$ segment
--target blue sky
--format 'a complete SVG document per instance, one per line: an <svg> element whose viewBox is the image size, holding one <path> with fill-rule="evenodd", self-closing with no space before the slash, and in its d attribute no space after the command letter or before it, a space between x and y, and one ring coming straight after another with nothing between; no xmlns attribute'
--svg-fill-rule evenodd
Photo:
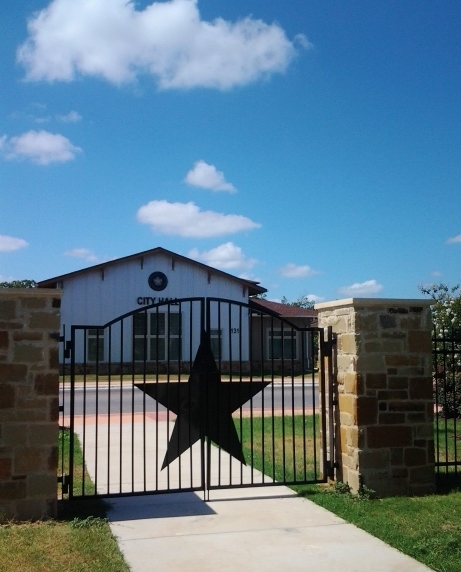
<svg viewBox="0 0 461 572"><path fill-rule="evenodd" d="M173 0L166 2L115 0L20 0L0 3L0 279L45 279L90 265L160 246L239 276L260 281L273 300L308 295L319 301L348 297L420 297L418 284L443 281L454 284L460 281L461 236L460 199L461 165L461 5L459 1L387 0L249 1L242 3L214 0Z"/></svg>

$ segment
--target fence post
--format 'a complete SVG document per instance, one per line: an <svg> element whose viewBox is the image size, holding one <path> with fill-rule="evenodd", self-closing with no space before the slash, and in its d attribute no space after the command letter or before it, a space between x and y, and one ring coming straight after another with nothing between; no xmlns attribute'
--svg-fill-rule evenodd
<svg viewBox="0 0 461 572"><path fill-rule="evenodd" d="M380 299L345 299L316 305L320 327L331 326L337 335L337 404L335 414L336 458L338 464L336 479L347 483L355 493L364 485L381 496L427 494L435 491L434 452L434 409L432 385L432 356L430 300Z"/></svg>
<svg viewBox="0 0 461 572"><path fill-rule="evenodd" d="M0 288L0 519L33 520L56 516L57 496L57 486L59 393L58 352L61 292L57 290Z"/></svg>

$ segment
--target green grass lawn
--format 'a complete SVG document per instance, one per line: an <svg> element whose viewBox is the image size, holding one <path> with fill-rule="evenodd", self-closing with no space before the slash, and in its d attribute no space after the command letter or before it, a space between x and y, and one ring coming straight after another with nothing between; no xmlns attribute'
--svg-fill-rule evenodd
<svg viewBox="0 0 461 572"><path fill-rule="evenodd" d="M106 505L102 500L74 501L63 500L58 503L58 519L34 523L12 523L0 525L0 568L2 572L127 572L129 568L124 561L105 517ZM68 453L70 435L66 433L63 440L60 439L60 457L59 468L63 466L61 444ZM76 439L76 464L83 462L80 447ZM74 483L76 490L81 490L82 484L81 480ZM64 469L68 470L68 454L64 459ZM91 487L89 476L84 487ZM62 491L58 489L58 495L62 497ZM83 470L77 471L82 474Z"/></svg>
<svg viewBox="0 0 461 572"><path fill-rule="evenodd" d="M77 437L75 437L74 446L74 451L73 492L75 496L92 495L96 493L95 487L86 469L83 465L83 454ZM58 473L69 475L70 471L69 461L70 457L70 431L66 429L59 434L59 460ZM69 495L63 493L62 485L58 484L58 499L68 500ZM66 506L65 503L61 503L62 506Z"/></svg>
<svg viewBox="0 0 461 572"><path fill-rule="evenodd" d="M369 500L342 493L326 492L324 487L311 485L297 488L299 494L354 524L435 570L442 572L459 572L461 568L461 491L453 491L443 494L430 495L423 497L396 497Z"/></svg>
<svg viewBox="0 0 461 572"><path fill-rule="evenodd" d="M324 485L294 485L293 489L303 496L372 534L394 547L422 562L434 570L442 572L461 572L461 493L459 489L448 489L437 494L420 497L394 497L382 499L370 499L367 495L360 497L347 493L342 486L332 487ZM260 445L263 441L261 426L249 419L242 419L243 445L247 461L260 470L271 476L272 465L263 460ZM290 478L293 473L292 455L288 458L284 469L282 464L283 436L283 425L279 419L274 425L275 450L280 452L274 456L276 466L275 474L280 480L284 474ZM295 456L305 450L312 451L313 441L312 432L308 430L307 446L303 444L301 439L296 440ZM293 423L291 419L285 418L285 435ZM256 451L251 456L251 438L256 445ZM299 428L301 421L294 418L294 425ZM309 468L313 466L313 458L307 460ZM266 445L266 450L272 451L272 445ZM312 419L306 425L312 427ZM445 438L444 432L439 438Z"/></svg>
<svg viewBox="0 0 461 572"><path fill-rule="evenodd" d="M318 416L291 416L287 415L283 417L258 417L238 419L236 425L241 438L243 452L247 463L275 480L289 482L316 480L320 477L321 467L321 460L318 456L320 449L320 430Z"/></svg>

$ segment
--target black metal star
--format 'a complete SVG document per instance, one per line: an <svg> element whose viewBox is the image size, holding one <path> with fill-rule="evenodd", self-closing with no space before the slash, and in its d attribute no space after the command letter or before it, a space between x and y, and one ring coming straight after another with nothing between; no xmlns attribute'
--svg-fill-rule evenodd
<svg viewBox="0 0 461 572"><path fill-rule="evenodd" d="M242 463L246 465L241 444L231 414L270 383L259 381L241 382L222 382L212 351L208 335L204 331L187 384L172 382L134 384L141 390L175 413L177 417L162 466L162 470L188 449L204 435Z"/></svg>

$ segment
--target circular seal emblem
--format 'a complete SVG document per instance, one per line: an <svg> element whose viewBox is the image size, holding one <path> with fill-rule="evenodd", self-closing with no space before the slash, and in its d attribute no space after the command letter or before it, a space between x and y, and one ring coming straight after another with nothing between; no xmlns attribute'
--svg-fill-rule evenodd
<svg viewBox="0 0 461 572"><path fill-rule="evenodd" d="M167 276L161 272L157 271L152 273L151 273L148 279L148 283L151 289L155 291L161 291L165 289L168 283Z"/></svg>

